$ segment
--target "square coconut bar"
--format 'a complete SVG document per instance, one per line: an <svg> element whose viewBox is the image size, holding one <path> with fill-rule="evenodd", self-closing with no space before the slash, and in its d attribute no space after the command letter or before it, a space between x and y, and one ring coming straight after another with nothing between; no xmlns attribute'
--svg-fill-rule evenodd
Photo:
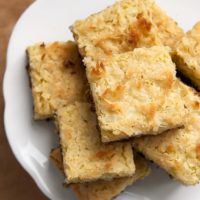
<svg viewBox="0 0 200 200"><path fill-rule="evenodd" d="M171 18L152 0L122 0L117 2L111 6L100 12L92 15L85 19L76 21L71 28L75 39L78 44L81 53L83 57L90 57L95 60L100 60L113 54L126 52L138 47L150 47L156 45L164 45L169 46L173 48L175 44L184 34L183 30L179 27L177 23Z"/></svg>
<svg viewBox="0 0 200 200"><path fill-rule="evenodd" d="M185 104L190 111L187 116L184 128L169 131L157 136L147 136L139 138L133 140L133 145L135 149L143 153L146 157L154 162L164 169L170 174L177 180L186 185L193 185L199 183L200 179L200 122L200 98L198 93L192 89L181 83L176 87L181 89L184 96Z"/></svg>
<svg viewBox="0 0 200 200"><path fill-rule="evenodd" d="M101 131L102 141L107 142L119 140L141 135L154 134L158 134L170 129L176 128L182 126L184 123L184 118L187 110L181 97L180 91L176 87L177 80L176 75L175 66L171 59L169 47L159 46L155 46L150 48L138 48L131 52L120 54L116 54L108 59L103 61L95 62L88 58L84 59L85 64L91 67L86 69L88 78L95 103L98 120Z"/></svg>
<svg viewBox="0 0 200 200"><path fill-rule="evenodd" d="M134 157L136 168L136 170L133 176L115 179L108 181L101 180L89 183L83 183L73 184L70 186L72 189L76 194L79 200L110 200L121 193L127 186L131 185L147 176L150 172L150 168L149 168L145 159L137 154L136 153ZM52 151L50 155L50 158L57 168L63 173L63 164L61 150L62 149L58 148Z"/></svg>
<svg viewBox="0 0 200 200"><path fill-rule="evenodd" d="M100 136L97 125L96 115L94 111L92 111L92 106L88 103L79 103L77 102L66 107L61 108L58 110L56 119L59 130L60 135L60 139L62 150L63 156L64 172L66 176L66 183L74 183L94 181L98 179L103 180L110 180L114 178L132 176L135 171L135 165L134 165L132 148L130 143L102 144Z"/></svg>
<svg viewBox="0 0 200 200"><path fill-rule="evenodd" d="M46 44L38 44L28 47L27 51L28 55L29 63L28 72L30 77L32 93L34 105L34 119L40 120L43 119L52 118L58 108L69 104L75 101L85 101L86 96L85 93L87 86L88 88L87 81L85 74L85 70L80 57L77 46L74 42L68 41L70 42L57 42Z"/></svg>

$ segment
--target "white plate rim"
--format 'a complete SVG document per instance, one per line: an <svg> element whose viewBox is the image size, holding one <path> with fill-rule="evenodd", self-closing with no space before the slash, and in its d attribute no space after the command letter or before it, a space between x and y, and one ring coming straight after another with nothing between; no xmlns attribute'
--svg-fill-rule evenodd
<svg viewBox="0 0 200 200"><path fill-rule="evenodd" d="M3 79L3 86L2 86L4 102L4 126L6 137L12 152L18 162L22 167L31 177L33 179L37 186L40 190L46 197L50 198L51 196L49 193L43 186L37 177L37 176L34 171L30 168L26 162L24 162L20 155L16 150L15 152L15 144L13 140L11 138L10 133L9 135L10 130L8 126L8 121L9 121L7 113L7 103L8 99L6 91L6 85L8 78L8 69L7 71L8 64L8 60L10 52L10 44L12 43L14 34L15 34L16 28L20 23L20 19L22 19L25 14L28 13L31 8L36 4L38 0L37 0L33 2L24 10L24 11L18 19L16 23L13 28L8 44L6 58L6 66Z"/></svg>

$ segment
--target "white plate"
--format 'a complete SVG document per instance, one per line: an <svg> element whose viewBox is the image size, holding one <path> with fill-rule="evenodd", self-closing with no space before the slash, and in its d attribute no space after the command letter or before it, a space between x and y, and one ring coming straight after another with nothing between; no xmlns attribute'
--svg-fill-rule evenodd
<svg viewBox="0 0 200 200"><path fill-rule="evenodd" d="M8 139L15 156L28 173L32 176L40 189L51 199L58 200L62 200L66 199L75 200L74 194L68 189L62 187L63 178L57 170L53 166L48 159L49 151L58 145L56 134L54 132L54 126L48 122L34 122L32 119L32 102L30 89L28 83L28 79L25 67L27 62L25 52L27 46L40 41L48 42L57 40L64 41L73 38L68 28L75 20L83 18L90 14L100 10L108 5L112 4L115 0L36 0L25 12L19 20L12 34L9 45L7 57L7 67L4 79L4 87L3 87L6 106L5 109L5 126ZM161 170L154 167L151 175L143 181L138 182L133 186L129 188L116 199L135 200L186 200L190 199L195 200L200 200L200 185L189 187L185 187L169 179L168 175ZM186 30L190 29L196 21L200 20L200 1L194 0L158 0L157 2L173 17L177 20L182 27Z"/></svg>

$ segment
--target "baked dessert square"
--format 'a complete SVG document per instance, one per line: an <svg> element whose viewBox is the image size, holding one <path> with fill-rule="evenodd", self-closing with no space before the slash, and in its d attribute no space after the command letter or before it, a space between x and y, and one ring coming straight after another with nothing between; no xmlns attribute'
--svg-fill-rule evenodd
<svg viewBox="0 0 200 200"><path fill-rule="evenodd" d="M154 4L154 0L121 0L123 1L118 1L111 6L100 12L96 14L90 16L84 20L79 20L75 22L71 28L75 39L79 47L80 52L83 57L90 57L95 60L101 60L106 57L109 57L110 55L130 51L137 47L148 47L158 44L156 45L162 44L158 36L156 26L153 24L151 14L149 11Z"/></svg>
<svg viewBox="0 0 200 200"><path fill-rule="evenodd" d="M198 93L192 89L186 86L181 83L179 87L182 91L186 106L187 106L190 112L187 116L184 127L180 129L172 130L157 136L147 136L139 138L133 140L133 145L136 150L143 153L146 157L154 162L164 169L176 179L182 183L186 185L192 185L197 184L200 180L200 122L200 97Z"/></svg>
<svg viewBox="0 0 200 200"><path fill-rule="evenodd" d="M187 32L186 36L181 39L177 44L175 49L174 60L176 62L178 70L189 79L190 79L195 86L199 89L200 89L200 22L198 22L192 29L191 31Z"/></svg>
<svg viewBox="0 0 200 200"><path fill-rule="evenodd" d="M77 102L66 107L61 108L58 110L56 120L58 127L60 135L60 141L62 149L63 156L64 172L66 176L66 183L76 183L94 181L98 179L105 180L110 180L114 178L131 176L135 173L135 168L133 154L131 144L126 142L125 143L105 144L101 143L101 140L97 125L96 114L93 110L91 104L87 103L79 103Z"/></svg>
<svg viewBox="0 0 200 200"><path fill-rule="evenodd" d="M111 6L96 14L94 14L83 20L76 21L71 28L80 51L83 57L90 57L95 60L100 60L113 54L126 52L138 47L149 47L162 44L173 48L176 42L183 36L184 32L173 19L166 14L153 0L121 0Z"/></svg>
<svg viewBox="0 0 200 200"><path fill-rule="evenodd" d="M28 72L30 77L34 107L34 119L40 120L43 119L52 118L58 108L69 104L75 101L85 101L85 92L87 87L87 80L85 74L85 70L80 57L77 46L74 42L68 41L70 42L57 42L46 44L38 44L28 47L27 51L29 62Z"/></svg>
<svg viewBox="0 0 200 200"><path fill-rule="evenodd" d="M104 61L95 62L89 58L84 59L85 66L91 66L86 68L87 75L90 85L95 105L98 118L99 126L101 130L102 141L105 142L115 141L141 135L158 134L170 129L176 128L182 126L184 122L184 118L187 111L184 105L184 101L180 98L181 96L179 89L176 88L176 84L177 80L176 75L175 66L171 59L169 52L171 51L168 47L160 46L156 46L149 48L138 48L131 52L120 54L116 54Z"/></svg>
<svg viewBox="0 0 200 200"><path fill-rule="evenodd" d="M135 160L136 170L133 176L129 177L120 178L114 179L110 181L101 180L93 182L87 183L81 183L73 184L70 186L72 189L76 194L79 200L110 200L121 193L126 187L133 184L137 181L142 179L147 176L150 172L150 168L148 167L147 163L144 158L135 153L134 160ZM57 168L63 173L63 166L61 150L62 149L58 148L52 151L50 155L50 158Z"/></svg>

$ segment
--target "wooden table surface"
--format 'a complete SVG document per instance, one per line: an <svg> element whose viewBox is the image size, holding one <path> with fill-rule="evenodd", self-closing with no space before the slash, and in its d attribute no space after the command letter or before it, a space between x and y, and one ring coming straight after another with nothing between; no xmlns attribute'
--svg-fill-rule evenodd
<svg viewBox="0 0 200 200"><path fill-rule="evenodd" d="M1 88L0 97L0 114L1 112L0 121L1 124L0 129L0 188L0 200L45 200L47 199L40 191L29 175L25 172L16 160L13 155L8 144L5 134L4 130L3 119L4 106L2 94L2 90ZM2 89L2 84L5 67L5 63L7 44L9 37L14 25L21 14L33 0L0 0L0 75L1 87Z"/></svg>

